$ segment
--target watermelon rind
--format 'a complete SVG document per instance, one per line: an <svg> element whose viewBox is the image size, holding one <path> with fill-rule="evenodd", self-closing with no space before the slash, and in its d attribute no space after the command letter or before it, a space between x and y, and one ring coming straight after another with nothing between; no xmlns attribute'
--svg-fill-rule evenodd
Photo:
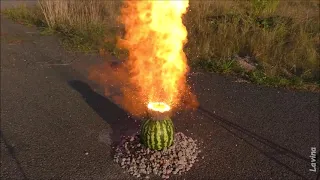
<svg viewBox="0 0 320 180"><path fill-rule="evenodd" d="M141 127L140 136L143 144L150 149L155 150L162 150L162 149L170 147L173 143L174 132L174 128L172 120L170 118L166 118L162 120L155 120L151 118L149 118L144 121Z"/></svg>

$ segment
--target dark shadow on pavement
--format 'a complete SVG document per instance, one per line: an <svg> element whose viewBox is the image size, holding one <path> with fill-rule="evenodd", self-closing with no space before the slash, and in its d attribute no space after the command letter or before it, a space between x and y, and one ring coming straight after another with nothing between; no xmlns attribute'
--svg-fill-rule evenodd
<svg viewBox="0 0 320 180"><path fill-rule="evenodd" d="M0 136L1 140L4 144L8 150L9 153L15 162L17 166L18 170L22 175L24 179L28 180L28 179L23 169L22 169L20 161L17 159L16 154L15 148L10 145L7 141L7 140L4 136L1 130L0 131ZM2 151L1 153L3 153Z"/></svg>
<svg viewBox="0 0 320 180"><path fill-rule="evenodd" d="M133 134L138 131L139 124L140 120L136 120L129 116L127 112L126 112L118 106L105 97L97 93L87 84L81 81L75 80L67 82L71 87L79 92L90 107L104 120L111 126L112 130L111 137L114 146L120 142L122 136L128 136Z"/></svg>

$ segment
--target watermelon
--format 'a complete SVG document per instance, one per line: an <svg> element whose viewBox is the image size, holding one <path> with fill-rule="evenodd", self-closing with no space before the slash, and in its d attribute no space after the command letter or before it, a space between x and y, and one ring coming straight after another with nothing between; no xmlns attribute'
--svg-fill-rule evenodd
<svg viewBox="0 0 320 180"><path fill-rule="evenodd" d="M145 146L153 150L161 150L167 147L170 147L173 143L174 132L174 128L172 120L169 118L165 118L162 120L155 120L151 118L146 120L145 120L141 127L141 130L140 134L142 142Z"/></svg>

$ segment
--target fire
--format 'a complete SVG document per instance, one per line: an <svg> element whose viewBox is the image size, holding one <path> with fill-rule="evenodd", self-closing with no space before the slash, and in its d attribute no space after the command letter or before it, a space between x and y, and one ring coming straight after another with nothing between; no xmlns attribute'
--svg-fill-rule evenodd
<svg viewBox="0 0 320 180"><path fill-rule="evenodd" d="M157 106L157 103L150 103L148 107L165 110L168 108L177 106L181 100L183 94L186 90L186 74L189 70L187 63L186 56L182 49L187 41L187 31L182 22L182 16L186 13L189 3L187 0L157 1L128 1L124 2L120 19L125 26L126 33L123 39L119 39L118 44L121 47L129 50L129 56L126 65L129 70L130 80L130 84L134 86L137 91L139 100L148 104L150 102L166 102Z"/></svg>
<svg viewBox="0 0 320 180"><path fill-rule="evenodd" d="M148 103L148 109L159 112L163 113L169 111L171 109L170 106L165 103L161 102L152 102Z"/></svg>

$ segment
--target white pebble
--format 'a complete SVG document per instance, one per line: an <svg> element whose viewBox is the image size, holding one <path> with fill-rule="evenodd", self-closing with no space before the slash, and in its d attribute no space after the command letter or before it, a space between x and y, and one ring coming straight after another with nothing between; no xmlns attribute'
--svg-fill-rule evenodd
<svg viewBox="0 0 320 180"><path fill-rule="evenodd" d="M198 161L197 157L200 152L199 148L197 146L196 141L191 138L186 136L182 133L179 132L175 134L174 144L170 148L165 148L161 151L152 150L141 145L140 141L138 136L125 137L120 145L116 149L114 157L114 162L119 163L121 167L131 174L132 174L136 177L140 177L144 174L145 175L153 173L165 179L169 178L168 174L180 174L190 170L194 163ZM145 176L146 180L150 178L149 176Z"/></svg>

